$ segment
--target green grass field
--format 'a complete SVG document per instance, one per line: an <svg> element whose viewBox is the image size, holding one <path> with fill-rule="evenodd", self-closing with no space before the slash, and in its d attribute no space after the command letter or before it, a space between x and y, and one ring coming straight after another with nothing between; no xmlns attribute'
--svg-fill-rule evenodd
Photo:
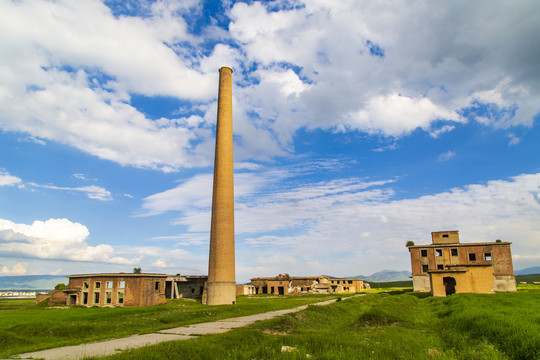
<svg viewBox="0 0 540 360"><path fill-rule="evenodd" d="M204 336L193 340L170 342L128 351L105 359L305 359L307 354L315 359L540 359L540 286L520 286L518 293L476 294L459 294L444 298L435 298L427 294L413 293L410 289L371 293L325 306L311 306L301 312L258 323L222 334ZM79 308L57 309L40 306L30 306L28 301L0 301L0 358L34 350L124 336L135 333L144 333L191 323L208 321L297 306L301 304L326 300L329 296L256 297L238 297L238 305L212 307L204 306L197 302L185 300L171 301L166 305L141 308ZM281 353L281 346L290 346L296 349L292 352Z"/></svg>
<svg viewBox="0 0 540 360"><path fill-rule="evenodd" d="M67 345L71 345L150 332L195 323L205 322L299 306L328 299L326 295L308 295L295 297L258 296L254 297L238 297L237 305L217 306L204 306L198 301L190 299L169 300L167 304L157 306L130 308L109 308L63 307L59 308L37 305L31 300L8 300L0 301L0 358L20 353Z"/></svg>
<svg viewBox="0 0 540 360"><path fill-rule="evenodd" d="M302 312L259 323L223 334L207 336L192 340L165 343L145 348L131 350L104 359L304 359L475 359L540 359L540 290L529 291L525 290L517 293L500 293L491 295L469 294L459 294L444 298L437 298L408 291L397 291L389 293L374 293L321 307L312 306ZM295 347L293 352L281 352L281 346Z"/></svg>

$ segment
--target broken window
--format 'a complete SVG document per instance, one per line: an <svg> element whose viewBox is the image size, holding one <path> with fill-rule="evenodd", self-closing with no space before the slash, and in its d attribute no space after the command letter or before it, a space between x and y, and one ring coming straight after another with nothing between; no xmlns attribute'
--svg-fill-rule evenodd
<svg viewBox="0 0 540 360"><path fill-rule="evenodd" d="M124 302L124 292L118 292L118 302L119 304L123 304Z"/></svg>
<svg viewBox="0 0 540 360"><path fill-rule="evenodd" d="M421 256L423 257L427 257L428 255L427 254L427 250L421 250Z"/></svg>
<svg viewBox="0 0 540 360"><path fill-rule="evenodd" d="M94 303L95 305L99 305L100 298L100 294L99 292L95 292L94 295Z"/></svg>
<svg viewBox="0 0 540 360"><path fill-rule="evenodd" d="M83 300L82 298L83 304L83 305L87 305L88 303L88 294L89 293L85 292L83 294Z"/></svg>
<svg viewBox="0 0 540 360"><path fill-rule="evenodd" d="M438 266L437 264L437 269L440 270L444 270L444 265L440 264Z"/></svg>
<svg viewBox="0 0 540 360"><path fill-rule="evenodd" d="M100 287L100 282L98 281L96 281L94 287L97 289L101 288Z"/></svg>
<svg viewBox="0 0 540 360"><path fill-rule="evenodd" d="M442 249L436 249L435 252L435 256L437 257L441 257L442 255Z"/></svg>
<svg viewBox="0 0 540 360"><path fill-rule="evenodd" d="M476 254L474 253L469 253L469 261L476 261Z"/></svg>
<svg viewBox="0 0 540 360"><path fill-rule="evenodd" d="M458 250L457 248L453 248L452 250L451 248L451 255L454 256L458 256Z"/></svg>
<svg viewBox="0 0 540 360"><path fill-rule="evenodd" d="M106 284L108 289L114 288L113 287L113 282L111 281L107 281Z"/></svg>
<svg viewBox="0 0 540 360"><path fill-rule="evenodd" d="M106 292L106 304L111 304L112 302L112 292Z"/></svg>
<svg viewBox="0 0 540 360"><path fill-rule="evenodd" d="M485 252L484 257L486 261L490 261L492 260L491 253L486 253Z"/></svg>
<svg viewBox="0 0 540 360"><path fill-rule="evenodd" d="M155 291L159 291L160 286L160 282L158 281L156 281L155 284Z"/></svg>
<svg viewBox="0 0 540 360"><path fill-rule="evenodd" d="M348 284L352 284L353 282L354 281L350 280L349 279Z"/></svg>
<svg viewBox="0 0 540 360"><path fill-rule="evenodd" d="M422 272L426 273L427 271L428 273L428 265L422 265Z"/></svg>
<svg viewBox="0 0 540 360"><path fill-rule="evenodd" d="M118 284L118 288L125 288L125 281L119 281Z"/></svg>
<svg viewBox="0 0 540 360"><path fill-rule="evenodd" d="M89 283L87 282L83 282L83 288L88 289L89 287Z"/></svg>

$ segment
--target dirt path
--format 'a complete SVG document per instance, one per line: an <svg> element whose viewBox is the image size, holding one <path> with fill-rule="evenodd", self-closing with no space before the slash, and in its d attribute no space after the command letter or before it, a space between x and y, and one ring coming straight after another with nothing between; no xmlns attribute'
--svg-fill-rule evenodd
<svg viewBox="0 0 540 360"><path fill-rule="evenodd" d="M129 337L93 343L62 347L17 355L16 357L22 359L43 359L47 360L68 359L82 359L86 357L105 356L115 354L127 349L136 348L168 341L186 340L194 338L201 335L223 333L233 329L250 325L258 321L267 320L287 314L297 312L306 309L309 305L303 305L295 308L275 311L216 321L189 325L180 327L162 330L156 333L141 335L134 335ZM332 299L310 305L327 305L336 301L336 299ZM342 298L345 300L349 298Z"/></svg>

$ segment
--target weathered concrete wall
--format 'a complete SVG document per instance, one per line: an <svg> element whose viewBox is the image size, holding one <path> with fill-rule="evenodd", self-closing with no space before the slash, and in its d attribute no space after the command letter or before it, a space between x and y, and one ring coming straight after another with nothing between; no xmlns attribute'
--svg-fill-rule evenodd
<svg viewBox="0 0 540 360"><path fill-rule="evenodd" d="M428 274L423 274L425 275L421 275L413 276L413 291L418 292L429 292L431 291L430 278Z"/></svg>
<svg viewBox="0 0 540 360"><path fill-rule="evenodd" d="M464 270L464 272L449 272L445 271L439 272L434 272L430 274L431 279L432 295L442 297L446 296L446 289L444 283L444 278L449 277L454 278L456 282L455 289L455 293L481 293L490 294L494 292L493 288L494 280L492 269L490 266L477 266L475 267L459 267L454 270Z"/></svg>
<svg viewBox="0 0 540 360"><path fill-rule="evenodd" d="M432 232L432 243L435 244L446 244L455 243L455 244L459 243L459 232L457 231L441 231L437 232Z"/></svg>

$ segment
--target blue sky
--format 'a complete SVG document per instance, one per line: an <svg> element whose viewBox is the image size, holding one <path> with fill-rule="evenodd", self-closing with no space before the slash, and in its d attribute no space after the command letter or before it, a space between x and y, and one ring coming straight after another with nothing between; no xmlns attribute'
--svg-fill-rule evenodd
<svg viewBox="0 0 540 360"><path fill-rule="evenodd" d="M237 281L243 282L254 276L331 274L337 276L367 275L384 269L410 270L406 241L429 244L431 231L460 230L462 242L511 240L515 270L540 264L540 5L537 1L413 2L331 1L182 1L2 0L0 10L0 275L60 274L127 271L139 266L147 272L206 274L207 266L218 70L222 66L233 67Z"/></svg>

